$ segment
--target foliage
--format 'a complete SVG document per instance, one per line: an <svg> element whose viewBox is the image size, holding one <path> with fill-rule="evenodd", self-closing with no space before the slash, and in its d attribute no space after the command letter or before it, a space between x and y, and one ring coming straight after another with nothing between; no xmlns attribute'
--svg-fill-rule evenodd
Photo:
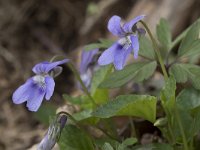
<svg viewBox="0 0 200 150"><path fill-rule="evenodd" d="M169 150L178 149L191 150L195 148L195 141L198 141L197 136L200 130L200 67L192 61L189 61L200 52L200 21L199 19L173 41L169 23L165 19L161 19L156 28L156 39L146 24L142 20L145 16L139 16L132 22L137 21L135 24L128 22L123 25L118 23L122 20L118 16L114 16L109 20L108 30L119 37L117 42L107 39L100 39L99 42L90 44L85 46L83 50L90 51L95 49L106 50L102 52L104 56L101 61L101 67L95 63L88 63L91 68L87 68L90 76L92 74L90 86L86 87L80 77L74 66L69 65L82 86L81 90L85 93L77 96L73 96L66 94L62 95L66 102L76 108L72 114L66 112L69 118L68 124L64 128L58 143L62 150L92 150L96 149L103 150L161 150ZM155 126L160 130L162 139L164 139L162 143L154 142L144 145L140 145L139 131L135 128L133 116L141 120L145 120ZM157 78L164 73L164 78L160 78L164 81L164 86L158 91L159 95L148 95L145 90L134 94L133 88L137 83L142 82L152 81L152 77ZM37 112L36 116L40 121L45 122L50 114L55 113L55 109L47 108L44 106ZM124 66L129 54L133 52L134 58L138 58L136 54L138 49L140 58L136 61ZM135 25L140 21L150 38L142 34L142 30ZM125 136L119 132L125 129L130 133ZM118 120L122 123L121 127L117 124ZM173 50L178 51L177 55L174 55ZM133 50L129 51L130 45L133 46ZM139 47L137 47L138 41L139 37ZM123 54L120 50L126 51ZM116 19L119 22L115 23Z"/></svg>
<svg viewBox="0 0 200 150"><path fill-rule="evenodd" d="M134 116L141 117L152 122L156 121L155 120L156 114L156 98L152 96L140 95L123 95L119 96L115 99L100 107L92 114L95 116L101 118L107 118L115 116Z"/></svg>
<svg viewBox="0 0 200 150"><path fill-rule="evenodd" d="M67 125L64 129L62 134L60 138L60 142L59 143L61 150L67 150L65 149L72 150L94 150L94 146L92 142L92 140L85 132L73 125Z"/></svg>
<svg viewBox="0 0 200 150"><path fill-rule="evenodd" d="M110 74L99 86L101 88L114 88L119 87L129 82L132 80L136 82L140 82L146 79L147 79L153 74L157 64L156 63L155 61L151 62L144 62L134 63L127 66L122 70L120 71L116 71Z"/></svg>
<svg viewBox="0 0 200 150"><path fill-rule="evenodd" d="M171 35L169 23L164 19L162 19L164 18L160 19L160 22L157 26L156 31L159 42L160 42L164 49L165 50L169 51L171 47L172 43L172 35Z"/></svg>

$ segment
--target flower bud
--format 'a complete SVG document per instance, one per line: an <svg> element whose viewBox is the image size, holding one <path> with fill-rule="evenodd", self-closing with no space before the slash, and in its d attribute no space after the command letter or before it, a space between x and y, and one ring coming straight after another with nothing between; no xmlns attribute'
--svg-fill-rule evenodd
<svg viewBox="0 0 200 150"><path fill-rule="evenodd" d="M37 150L51 150L59 139L61 132L65 125L67 121L67 116L62 114L58 115L54 121L53 121L49 127L48 131L45 135L45 136L42 140L38 146Z"/></svg>

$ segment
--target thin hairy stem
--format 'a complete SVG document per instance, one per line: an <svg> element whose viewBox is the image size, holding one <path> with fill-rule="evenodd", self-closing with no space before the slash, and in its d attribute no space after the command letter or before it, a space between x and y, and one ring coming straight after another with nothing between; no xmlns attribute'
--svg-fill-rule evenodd
<svg viewBox="0 0 200 150"><path fill-rule="evenodd" d="M148 27L145 22L141 21L140 21L145 28L147 32L148 33L151 40L152 41L155 52L158 58L159 64L160 62L161 67L165 80L169 79L168 78L168 75L163 61L162 58L162 56L161 56L159 48L157 43L154 37L153 36L153 35Z"/></svg>
<svg viewBox="0 0 200 150"><path fill-rule="evenodd" d="M84 92L89 98L93 105L94 106L96 106L97 105L94 100L92 96L90 94L88 90L82 80L78 72L72 63L68 63L69 68L70 68L76 77L77 79L80 83L82 87Z"/></svg>

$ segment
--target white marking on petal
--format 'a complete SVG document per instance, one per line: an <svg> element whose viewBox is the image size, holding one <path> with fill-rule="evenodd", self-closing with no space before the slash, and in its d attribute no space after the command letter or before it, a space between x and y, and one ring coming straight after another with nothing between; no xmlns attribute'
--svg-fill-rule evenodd
<svg viewBox="0 0 200 150"><path fill-rule="evenodd" d="M124 37L120 39L119 38L118 42L120 45L124 45L126 42L126 37Z"/></svg>
<svg viewBox="0 0 200 150"><path fill-rule="evenodd" d="M127 49L131 46L132 43L131 42L130 36L125 36L127 37L124 37L118 40L118 42L123 48L124 49L126 50Z"/></svg>
<svg viewBox="0 0 200 150"><path fill-rule="evenodd" d="M33 81L38 85L43 88L45 87L45 76L39 75L37 75L33 77Z"/></svg>

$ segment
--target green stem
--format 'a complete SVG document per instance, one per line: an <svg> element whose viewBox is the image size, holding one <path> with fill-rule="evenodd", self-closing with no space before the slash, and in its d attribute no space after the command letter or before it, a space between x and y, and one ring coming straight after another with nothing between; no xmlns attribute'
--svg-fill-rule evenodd
<svg viewBox="0 0 200 150"><path fill-rule="evenodd" d="M130 118L129 116L129 120L131 128L131 137L136 137L136 131L134 123L131 116Z"/></svg>
<svg viewBox="0 0 200 150"><path fill-rule="evenodd" d="M107 136L112 139L116 141L121 142L120 140L116 138L111 135L106 131L102 128L97 126L94 126L101 131Z"/></svg>
<svg viewBox="0 0 200 150"><path fill-rule="evenodd" d="M80 83L82 87L84 92L89 98L93 105L94 106L96 106L97 105L92 97L89 92L82 80L78 72L75 68L73 64L72 63L68 63L69 68L70 68L76 77L77 79Z"/></svg>
<svg viewBox="0 0 200 150"><path fill-rule="evenodd" d="M155 50L155 52L158 58L158 60L161 66L162 71L164 75L165 80L166 80L168 79L168 75L162 59L159 48L155 39L153 36L153 35L148 27L145 22L141 21L140 21L145 28L148 33L153 44L153 46ZM188 146L185 134L180 118L177 106L176 107L176 102L175 100L174 106L176 118L178 122L178 123L181 133L183 141L184 147L185 150L189 150L188 147ZM182 37L184 37L186 33L182 35L176 40L175 39L174 45L179 42L180 39L181 41ZM184 31L187 32L187 31L188 30Z"/></svg>
<svg viewBox="0 0 200 150"><path fill-rule="evenodd" d="M82 80L79 74L79 73L71 62L68 62L67 64L76 77L77 79L80 83L83 89L84 93L88 96L91 101L94 107L95 106L97 105L92 97L89 92ZM61 55L57 55L53 57L52 57L50 61L51 62L52 62L57 59L60 58L60 59L64 59L65 57Z"/></svg>
<svg viewBox="0 0 200 150"><path fill-rule="evenodd" d="M190 28L188 28L177 37L176 38L172 43L170 49L170 50L176 46L186 35L188 31Z"/></svg>
<svg viewBox="0 0 200 150"><path fill-rule="evenodd" d="M141 21L140 21L145 28L150 37L151 41L152 41L155 52L158 58L159 64L160 62L161 67L165 80L169 79L168 78L168 75L163 61L161 56L160 51L157 45L157 43L153 36L153 35L148 27L145 22Z"/></svg>
<svg viewBox="0 0 200 150"><path fill-rule="evenodd" d="M179 43L181 42L181 41L186 35L188 31L191 27L192 26L189 27L183 32L178 36L176 38L172 43L170 47L170 49L167 55L166 61L167 59L167 65L170 65L168 64L170 53L171 53L173 48ZM176 60L175 58L175 61L170 64L171 66L174 62L178 61L178 57Z"/></svg>
<svg viewBox="0 0 200 150"><path fill-rule="evenodd" d="M183 141L184 147L185 150L189 150L189 149L186 138L183 126L182 127L182 123L179 115L178 109L176 105L176 101L174 104L176 118L178 123L178 125L180 129Z"/></svg>
<svg viewBox="0 0 200 150"><path fill-rule="evenodd" d="M168 123L168 130L169 130L172 141L173 146L175 143L175 139L174 135L172 131L172 128L170 123Z"/></svg>
<svg viewBox="0 0 200 150"><path fill-rule="evenodd" d="M169 144L174 145L173 141L171 139L171 134L170 136L168 130L169 130L167 127L165 131L165 128L161 127L158 127L158 128L167 140L169 143Z"/></svg>
<svg viewBox="0 0 200 150"><path fill-rule="evenodd" d="M113 120L113 118L108 118L110 119L103 119L101 120L104 127L109 133L115 137L117 138L115 139L120 139L118 134L117 129Z"/></svg>
<svg viewBox="0 0 200 150"><path fill-rule="evenodd" d="M190 147L190 150L194 150L194 146L193 148L194 144L194 136L191 140L190 145L189 143Z"/></svg>

